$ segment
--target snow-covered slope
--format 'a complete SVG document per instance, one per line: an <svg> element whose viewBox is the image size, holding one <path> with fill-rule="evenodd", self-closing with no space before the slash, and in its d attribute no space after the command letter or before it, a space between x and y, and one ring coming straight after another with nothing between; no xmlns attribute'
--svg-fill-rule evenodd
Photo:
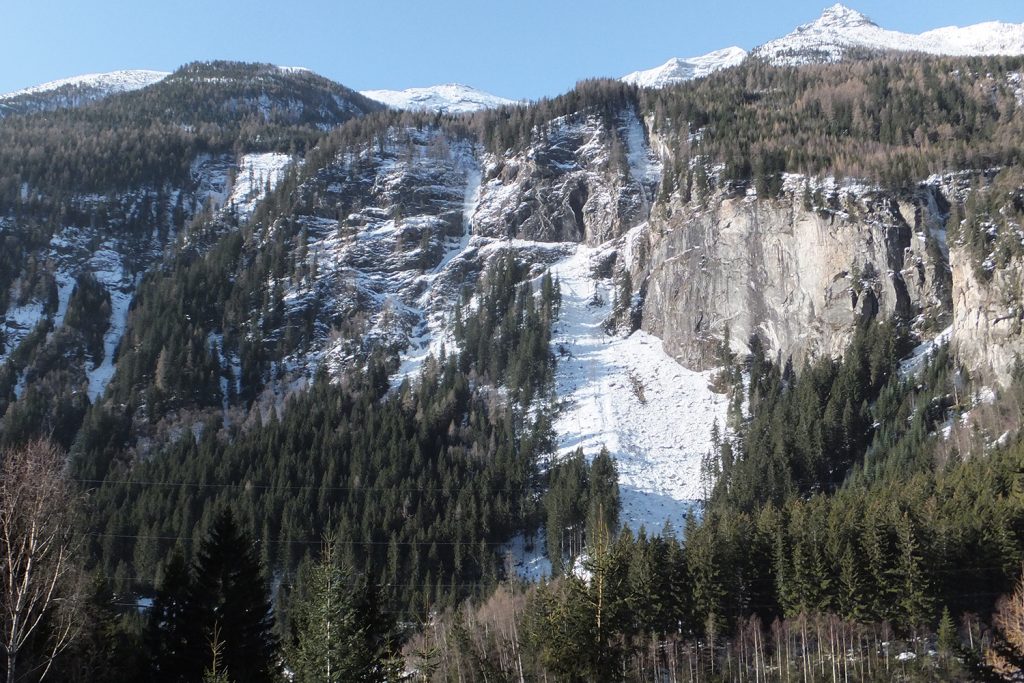
<svg viewBox="0 0 1024 683"><path fill-rule="evenodd" d="M710 451L713 421L725 424L726 399L708 389L712 374L689 371L665 353L660 339L640 330L627 337L606 334L604 322L612 311L613 280L595 277L593 261L606 249L577 246L550 270L560 283L562 307L551 345L558 360L556 375L557 395L564 405L555 422L559 451L563 456L581 446L590 458L605 446L617 461L622 504L621 521L636 530L660 531L667 519L681 531L687 514L702 495L700 477L701 457Z"/></svg>
<svg viewBox="0 0 1024 683"><path fill-rule="evenodd" d="M672 58L662 65L648 70L634 72L622 77L622 81L643 87L658 88L706 76L719 70L739 65L747 56L747 52L741 48L733 46L695 57L683 58Z"/></svg>
<svg viewBox="0 0 1024 683"><path fill-rule="evenodd" d="M908 51L957 56L1024 54L1024 24L1011 24L1000 22L989 22L963 27L945 27L918 34L911 34L888 30L878 26L866 16L841 4L827 8L816 21L802 25L788 35L755 48L750 54L776 64L796 65L808 63L839 61L852 52L865 51Z"/></svg>
<svg viewBox="0 0 1024 683"><path fill-rule="evenodd" d="M121 70L112 72L88 74L56 80L5 94L0 95L0 101L24 95L45 93L69 86L93 89L110 94L135 90L143 88L158 82L170 74L169 72L148 70Z"/></svg>
<svg viewBox="0 0 1024 683"><path fill-rule="evenodd" d="M80 106L116 94L141 89L159 82L168 76L170 72L147 70L121 70L112 72L88 74L52 81L20 90L0 95L0 114L8 112L47 111L59 108Z"/></svg>
<svg viewBox="0 0 1024 683"><path fill-rule="evenodd" d="M436 86L399 90L373 90L361 91L362 95L397 109L412 110L427 110L445 113L464 113L515 104L516 101L504 98L461 84L445 84Z"/></svg>
<svg viewBox="0 0 1024 683"><path fill-rule="evenodd" d="M247 219L253 212L256 206L269 191L273 189L284 175L292 160L292 156L281 153L270 152L264 153L246 154L240 159L231 193L225 206L233 209L241 219Z"/></svg>

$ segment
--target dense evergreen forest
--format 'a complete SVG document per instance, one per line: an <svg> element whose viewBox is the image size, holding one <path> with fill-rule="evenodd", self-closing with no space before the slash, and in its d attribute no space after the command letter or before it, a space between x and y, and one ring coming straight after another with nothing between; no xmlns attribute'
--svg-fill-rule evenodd
<svg viewBox="0 0 1024 683"><path fill-rule="evenodd" d="M327 221L342 239L357 204L329 205L326 167L341 156L416 144L422 131L437 131L497 155L516 152L562 117L594 117L613 138L623 110L635 111L672 148L659 191L666 202L704 202L712 191L778 196L784 173L854 177L902 193L933 172L978 170L968 201L949 206L950 238L968 247L982 277L1021 254L1021 106L1004 75L1024 67L1021 58L891 58L784 69L755 61L687 84L650 92L614 81L586 81L559 98L464 116L389 111L314 74L282 74L267 65L191 64L158 86L72 110L5 117L0 131L0 290L19 293L0 303L0 312L38 298L49 316L59 307L55 266L37 257L64 226L103 226L126 240L160 237L158 254L138 255L137 283L114 374L103 395L90 401L82 368L105 360L112 294L88 272L75 276L60 327L45 318L7 353L0 370L1 530L43 527L50 536L38 551L62 586L7 619L4 668L9 680L304 681L350 681L981 680L1024 670L1024 500L1022 496L1024 376L988 401L947 345L909 373L899 365L914 345L907 320L862 320L843 356L801 363L770 354L755 334L739 356L725 335L716 385L731 405L700 468L706 499L683 529L622 527L616 463L606 450L555 459L555 359L550 347L561 304L560 285L543 266L499 248L452 310L451 342L414 376L395 383L397 348L363 343L367 322L354 313L331 330L360 350L354 364L272 403L260 400L292 355L307 349L322 325L315 310L285 310L285 285L316 280L318 264L304 251L312 219ZM197 156L275 150L300 159L246 221L210 205L190 214L180 200ZM520 581L507 561L513 542L546 550L554 576L534 585ZM609 330L638 327L625 317L634 287L625 271ZM414 241L429 265L434 245L426 232ZM240 106L261 96L302 105ZM616 139L609 165L625 165L624 142ZM363 160L346 170L359 181Z"/></svg>
<svg viewBox="0 0 1024 683"><path fill-rule="evenodd" d="M565 578L537 587L506 586L481 603L464 606L441 625L420 635L409 651L441 679L537 678L552 674L560 680L881 680L982 680L1020 665L1021 652L1015 647L1020 612L1012 612L1024 586L1015 586L1024 554L1020 533L1024 512L1018 481L1024 450L1020 442L968 458L968 451L942 455L933 432L956 411L956 365L945 350L935 356L921 376L909 379L895 372L900 333L890 324L872 323L861 329L841 362L825 359L796 371L765 358L751 339L752 355L726 365L736 406L704 465L715 489L699 521L692 517L680 537L674 529L607 532L607 526L579 515L563 523L567 532L583 527L573 570ZM552 481L549 497L561 496L579 463L571 459ZM996 414L1020 424L1020 395L1005 395ZM442 646L450 639L460 644L454 651ZM997 603L1016 589L1018 598Z"/></svg>

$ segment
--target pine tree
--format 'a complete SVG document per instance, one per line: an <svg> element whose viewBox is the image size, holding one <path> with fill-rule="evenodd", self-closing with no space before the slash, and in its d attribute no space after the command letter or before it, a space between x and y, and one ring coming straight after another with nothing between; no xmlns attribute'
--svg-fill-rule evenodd
<svg viewBox="0 0 1024 683"><path fill-rule="evenodd" d="M924 570L924 561L921 555L913 522L908 514L904 513L901 518L896 521L899 546L896 572L901 596L899 603L903 625L907 630L924 624L932 612L932 599L930 595L927 577Z"/></svg>
<svg viewBox="0 0 1024 683"><path fill-rule="evenodd" d="M151 664L150 675L152 679L164 683L182 683L193 679L194 667L191 658L195 653L190 650L190 638L193 632L188 603L191 581L187 565L179 549L175 549L164 571L164 578L151 606L145 637L145 641Z"/></svg>
<svg viewBox="0 0 1024 683"><path fill-rule="evenodd" d="M233 680L259 682L276 680L278 673L278 642L273 630L274 624L268 592L262 574L257 547L248 534L239 528L230 509L225 509L215 517L208 535L199 548L193 572L194 578L188 601L188 614L193 630L189 645L193 653L207 650L216 625L223 643L223 663ZM206 660L195 657L195 661L201 662Z"/></svg>
<svg viewBox="0 0 1024 683"><path fill-rule="evenodd" d="M940 656L943 660L947 660L955 653L958 643L956 629L948 607L944 607L937 631L937 648Z"/></svg>
<svg viewBox="0 0 1024 683"><path fill-rule="evenodd" d="M385 680L389 651L377 646L374 619L375 606L366 604L366 600L356 601L350 576L338 563L331 542L326 542L321 560L312 568L306 581L307 599L298 605L295 620L297 634L296 641L289 654L289 663L297 683L313 682L338 683Z"/></svg>
<svg viewBox="0 0 1024 683"><path fill-rule="evenodd" d="M620 501L616 463L606 448L602 447L600 452L591 463L589 483L590 490L587 523L588 544L594 534L612 538L618 529Z"/></svg>

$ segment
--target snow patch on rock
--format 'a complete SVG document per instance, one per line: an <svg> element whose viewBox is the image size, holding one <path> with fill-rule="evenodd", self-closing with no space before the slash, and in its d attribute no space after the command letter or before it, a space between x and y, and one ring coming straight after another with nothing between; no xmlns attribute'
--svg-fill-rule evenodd
<svg viewBox="0 0 1024 683"><path fill-rule="evenodd" d="M231 193L224 208L233 209L242 220L246 219L253 213L258 203L279 183L293 159L288 154L270 152L243 155L240 160Z"/></svg>

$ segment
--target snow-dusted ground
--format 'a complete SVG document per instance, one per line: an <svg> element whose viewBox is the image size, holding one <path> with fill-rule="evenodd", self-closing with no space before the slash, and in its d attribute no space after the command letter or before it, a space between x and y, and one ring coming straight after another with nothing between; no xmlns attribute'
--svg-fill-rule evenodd
<svg viewBox="0 0 1024 683"><path fill-rule="evenodd" d="M611 312L613 282L591 277L591 258L601 250L577 246L571 254L550 269L561 285L562 308L551 345L559 361L556 373L557 394L564 403L555 423L560 456L581 447L589 458L605 446L617 461L622 502L621 520L636 530L643 525L650 531L659 532L667 519L680 531L689 512L701 497L700 460L709 449L713 421L724 423L727 401L707 388L712 374L688 371L666 354L659 339L641 330L626 338L606 335L603 322Z"/></svg>
<svg viewBox="0 0 1024 683"><path fill-rule="evenodd" d="M0 356L0 362L4 359L7 353L16 348L27 335L34 329L36 325L43 317L43 302L32 300L21 306L10 306L6 313L4 321L4 330L6 349L5 355Z"/></svg>
<svg viewBox="0 0 1024 683"><path fill-rule="evenodd" d="M536 582L550 577L552 573L551 563L546 554L546 536L542 529L536 535L529 544L522 534L518 535L508 542L502 549L502 554L506 559L510 573L513 572L521 579L528 582Z"/></svg>
<svg viewBox="0 0 1024 683"><path fill-rule="evenodd" d="M284 175L292 160L288 154L269 152L243 155L239 161L233 186L224 208L232 209L244 220L251 216L256 206L264 197L268 190L273 190Z"/></svg>
<svg viewBox="0 0 1024 683"><path fill-rule="evenodd" d="M643 125L634 112L630 110L625 120L626 133L627 157L632 177L642 185L651 185L659 182L662 175L662 165L661 160L657 158L647 142Z"/></svg>
<svg viewBox="0 0 1024 683"><path fill-rule="evenodd" d="M206 154L200 154L192 162L190 173L197 186L193 210L198 211L206 204L210 204L213 208L218 209L223 207L229 196L229 176L234 163L232 157L228 155L221 155L213 156Z"/></svg>
<svg viewBox="0 0 1024 683"><path fill-rule="evenodd" d="M445 328L446 317L443 310L436 306L437 293L434 286L453 262L469 250L472 239L472 223L480 198L482 177L481 170L471 155L467 154L460 159L460 168L466 173L467 181L464 197L463 216L463 235L457 239L446 239L445 253L440 263L420 279L427 285L418 300L416 308L421 316L421 320L400 359L400 368L393 377L393 385L398 386L407 378L412 379L417 376L428 356L438 357L443 345L451 341L450 333ZM434 311L428 313L433 304Z"/></svg>
<svg viewBox="0 0 1024 683"><path fill-rule="evenodd" d="M455 114L469 112L515 104L516 101L501 97L461 84L444 84L435 86L414 88L402 90L373 90L361 91L362 95L396 109L411 110L424 110Z"/></svg>
<svg viewBox="0 0 1024 683"><path fill-rule="evenodd" d="M707 76L719 70L739 65L747 58L747 52L741 48L733 46L695 57L681 58L673 57L664 64L651 69L633 72L620 79L625 82L648 88L659 88Z"/></svg>

